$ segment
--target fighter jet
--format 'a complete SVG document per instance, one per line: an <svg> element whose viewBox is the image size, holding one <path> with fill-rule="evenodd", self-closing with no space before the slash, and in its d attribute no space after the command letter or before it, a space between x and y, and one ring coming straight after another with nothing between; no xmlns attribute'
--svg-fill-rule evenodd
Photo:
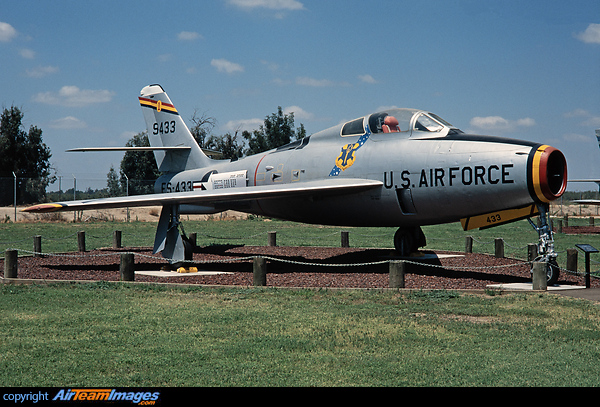
<svg viewBox="0 0 600 407"><path fill-rule="evenodd" d="M566 160L560 151L548 145L515 139L466 134L435 114L423 110L394 108L370 114L330 128L278 148L234 161L210 159L199 147L171 100L159 84L144 86L139 97L151 147L134 148L153 151L162 176L155 183L155 194L41 204L24 209L28 213L158 205L162 206L154 244L154 253L160 253L174 265L191 258L191 251L180 221L181 214L207 214L232 210L305 223L328 225L398 227L393 242L399 256L407 256L427 244L421 226L461 221L464 229L491 227L540 214L543 219L540 235L541 246L551 248L552 234L546 221L549 203L564 194L567 180ZM98 151L130 148L87 148L76 151ZM558 267L549 267L549 279L558 271ZM555 253L544 249L551 260Z"/></svg>

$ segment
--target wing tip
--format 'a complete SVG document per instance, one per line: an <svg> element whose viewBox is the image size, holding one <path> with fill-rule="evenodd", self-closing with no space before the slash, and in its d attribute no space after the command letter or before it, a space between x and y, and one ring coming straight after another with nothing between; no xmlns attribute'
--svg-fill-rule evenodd
<svg viewBox="0 0 600 407"><path fill-rule="evenodd" d="M22 209L21 212L31 212L44 213L57 211L61 209L66 206L66 205L54 203L44 203L46 204L42 204L36 205Z"/></svg>

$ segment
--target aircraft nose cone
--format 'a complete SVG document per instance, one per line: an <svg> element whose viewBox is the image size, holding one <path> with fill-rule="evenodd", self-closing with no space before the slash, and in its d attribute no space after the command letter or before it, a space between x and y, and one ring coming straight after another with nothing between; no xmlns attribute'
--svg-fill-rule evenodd
<svg viewBox="0 0 600 407"><path fill-rule="evenodd" d="M553 147L546 145L541 145L534 153L532 157L531 168L533 192L534 197L543 202L549 202L558 198L564 193L567 185L567 167L566 160L561 151Z"/></svg>

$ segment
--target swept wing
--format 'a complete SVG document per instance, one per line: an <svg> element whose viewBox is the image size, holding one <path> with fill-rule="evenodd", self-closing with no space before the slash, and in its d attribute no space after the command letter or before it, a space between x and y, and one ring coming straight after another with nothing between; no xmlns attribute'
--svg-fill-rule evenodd
<svg viewBox="0 0 600 407"><path fill-rule="evenodd" d="M380 187L384 184L380 181L364 179L326 179L292 184L270 185L220 190L199 191L142 195L86 200L69 201L41 204L22 209L26 212L34 212L41 213L59 211L99 209L167 205L194 204L207 204L219 202L227 202L277 198L312 195L336 195L359 192L365 190Z"/></svg>

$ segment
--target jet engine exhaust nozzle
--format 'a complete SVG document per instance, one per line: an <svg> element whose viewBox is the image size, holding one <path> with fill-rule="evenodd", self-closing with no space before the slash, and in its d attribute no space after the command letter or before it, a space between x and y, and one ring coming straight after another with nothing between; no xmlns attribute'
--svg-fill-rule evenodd
<svg viewBox="0 0 600 407"><path fill-rule="evenodd" d="M533 190L532 196L540 202L547 203L560 197L566 189L567 183L567 167L566 160L561 151L553 147L546 145L541 145L532 156L531 171L532 169L532 184Z"/></svg>

